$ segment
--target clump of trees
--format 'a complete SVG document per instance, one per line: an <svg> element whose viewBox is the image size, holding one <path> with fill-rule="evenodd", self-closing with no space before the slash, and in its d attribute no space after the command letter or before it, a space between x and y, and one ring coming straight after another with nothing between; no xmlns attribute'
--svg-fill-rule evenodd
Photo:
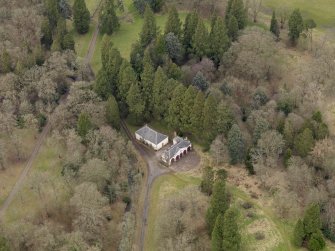
<svg viewBox="0 0 335 251"><path fill-rule="evenodd" d="M304 216L303 220L300 219L298 220L294 229L293 242L298 247L306 246L310 251L315 251L322 250L325 246L325 242L321 230L320 207L316 204L311 204L307 209Z"/></svg>
<svg viewBox="0 0 335 251"><path fill-rule="evenodd" d="M208 231L211 237L211 244L212 250L240 250L241 244L241 237L238 224L238 211L234 207L230 207L230 196L225 186L226 172L222 169L215 172L215 176L211 167L206 167L203 173L203 179L201 185L201 190L206 193L212 192L210 203L206 216L206 220L208 228Z"/></svg>
<svg viewBox="0 0 335 251"><path fill-rule="evenodd" d="M114 0L107 0L109 1L105 1L104 6L102 6L100 15L99 17L100 31L102 34L106 34L110 35L114 32L118 30L120 26L119 20L116 14L114 2Z"/></svg>

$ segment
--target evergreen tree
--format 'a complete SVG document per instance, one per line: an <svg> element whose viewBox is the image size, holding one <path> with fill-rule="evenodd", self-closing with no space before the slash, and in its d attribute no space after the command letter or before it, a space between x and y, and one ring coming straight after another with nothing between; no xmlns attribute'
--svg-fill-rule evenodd
<svg viewBox="0 0 335 251"><path fill-rule="evenodd" d="M115 11L114 0L106 0L104 5L101 11L99 18L100 30L102 34L106 34L110 35L115 31L119 29L120 25L118 17L116 15Z"/></svg>
<svg viewBox="0 0 335 251"><path fill-rule="evenodd" d="M233 0L229 14L235 17L237 21L239 30L240 29L244 29L247 23L247 15L246 10L244 6L243 0Z"/></svg>
<svg viewBox="0 0 335 251"><path fill-rule="evenodd" d="M299 9L295 9L291 15L288 22L289 30L289 34L288 34L292 43L295 44L304 28L303 18L302 17L300 13Z"/></svg>
<svg viewBox="0 0 335 251"><path fill-rule="evenodd" d="M229 18L228 25L228 30L227 32L229 37L232 41L236 41L238 36L238 23L235 17L236 16L231 15Z"/></svg>
<svg viewBox="0 0 335 251"><path fill-rule="evenodd" d="M234 124L230 130L228 134L228 148L230 155L231 159L231 163L234 164L238 163L244 160L245 154L245 145L243 137L239 127L237 124Z"/></svg>
<svg viewBox="0 0 335 251"><path fill-rule="evenodd" d="M202 73L201 71L198 71L196 75L193 79L192 81L192 85L193 85L198 88L198 89L202 91L206 91L208 89L209 85L205 77Z"/></svg>
<svg viewBox="0 0 335 251"><path fill-rule="evenodd" d="M187 89L181 84L177 86L173 92L172 100L171 101L168 112L168 122L170 127L176 130L180 130L182 123L181 119L182 115L182 110L185 90Z"/></svg>
<svg viewBox="0 0 335 251"><path fill-rule="evenodd" d="M229 207L229 199L225 186L225 181L223 180L219 180L214 183L213 192L210 202L210 205L207 211L206 218L207 226L208 224L209 233L212 233L216 219L219 214L225 215L224 214L227 210Z"/></svg>
<svg viewBox="0 0 335 251"><path fill-rule="evenodd" d="M119 75L119 79L118 94L119 100L124 101L126 100L128 93L129 90L132 84L138 82L136 74L133 69L125 59L124 61L121 65L126 64L126 67L124 68L121 67Z"/></svg>
<svg viewBox="0 0 335 251"><path fill-rule="evenodd" d="M314 142L313 135L312 131L308 128L305 128L303 132L299 133L296 137L294 141L295 148L298 154L303 157L307 156L310 151L311 151L313 146L314 146Z"/></svg>
<svg viewBox="0 0 335 251"><path fill-rule="evenodd" d="M82 139L86 139L85 138L87 134L92 128L93 127L88 114L84 113L81 113L79 116L77 124L77 129L78 135L82 137Z"/></svg>
<svg viewBox="0 0 335 251"><path fill-rule="evenodd" d="M254 175L255 173L254 167L253 164L251 152L252 152L251 149L252 148L249 148L246 155L245 162L244 161L245 166L248 171L249 175Z"/></svg>
<svg viewBox="0 0 335 251"><path fill-rule="evenodd" d="M66 19L70 19L72 15L72 9L68 1L69 0L59 0L58 7L59 14L64 18Z"/></svg>
<svg viewBox="0 0 335 251"><path fill-rule="evenodd" d="M141 88L142 98L145 104L145 112L144 116L146 119L150 119L153 107L152 94L153 96L153 89L154 77L155 73L149 53L147 51L144 56L143 63L143 71L141 75L141 80L140 85L141 83Z"/></svg>
<svg viewBox="0 0 335 251"><path fill-rule="evenodd" d="M173 63L171 59L167 59L163 67L165 73L169 79L180 80L182 79L183 73L180 67L174 63Z"/></svg>
<svg viewBox="0 0 335 251"><path fill-rule="evenodd" d="M160 66L161 66L165 63L167 50L166 51L166 47L165 36L161 34L158 34L153 45L150 49L150 53L152 61L153 61L153 65L157 67Z"/></svg>
<svg viewBox="0 0 335 251"><path fill-rule="evenodd" d="M129 108L130 116L131 121L135 124L141 124L143 120L143 116L145 109L145 102L143 101L141 91L139 87L138 83L133 83L129 90L127 98L127 103Z"/></svg>
<svg viewBox="0 0 335 251"><path fill-rule="evenodd" d="M218 133L223 133L226 137L228 134L228 133L232 126L235 122L234 114L231 112L230 108L226 105L224 101L221 101L218 106L217 110L218 110L217 122L218 128Z"/></svg>
<svg viewBox="0 0 335 251"><path fill-rule="evenodd" d="M311 204L307 209L304 215L303 223L304 225L304 232L307 236L308 238L312 235L310 234L316 233L319 229L320 231L321 225L320 212L320 208L318 204Z"/></svg>
<svg viewBox="0 0 335 251"><path fill-rule="evenodd" d="M64 38L67 33L66 22L64 18L63 17L59 17L56 28L54 37L53 42L51 49L53 51L60 51L64 49Z"/></svg>
<svg viewBox="0 0 335 251"><path fill-rule="evenodd" d="M193 42L192 43L193 36L195 33L199 19L197 12L191 12L193 13L188 13L185 20L183 34L183 44L185 49L187 53L190 53L191 51L192 46Z"/></svg>
<svg viewBox="0 0 335 251"><path fill-rule="evenodd" d="M162 8L164 4L164 0L150 0L148 1L150 5L150 6L154 12L159 12Z"/></svg>
<svg viewBox="0 0 335 251"><path fill-rule="evenodd" d="M45 46L48 49L50 49L51 46L53 41L52 36L52 30L50 24L49 19L44 19L41 25L41 44Z"/></svg>
<svg viewBox="0 0 335 251"><path fill-rule="evenodd" d="M316 251L323 250L326 245L326 244L321 231L319 229L318 231L312 234L310 240L308 242L308 249L311 251Z"/></svg>
<svg viewBox="0 0 335 251"><path fill-rule="evenodd" d="M240 250L241 242L241 236L239 230L237 221L238 219L238 213L236 209L230 208L225 212L223 222L224 222L222 232L223 237L223 241L222 245L223 249L221 250L238 251Z"/></svg>
<svg viewBox="0 0 335 251"><path fill-rule="evenodd" d="M181 130L184 132L190 132L191 130L191 115L194 104L195 99L197 94L197 91L195 87L191 86L190 85L185 93L185 95L183 101L183 105L181 108Z"/></svg>
<svg viewBox="0 0 335 251"><path fill-rule="evenodd" d="M143 49L144 48L146 47L156 38L157 34L157 28L155 19L154 14L149 6L147 6L144 15L144 22L141 33L140 34L140 43Z"/></svg>
<svg viewBox="0 0 335 251"><path fill-rule="evenodd" d="M90 19L90 15L89 11L86 6L85 0L76 0L74 1L73 10L73 20L74 26L76 30L79 34L84 34L88 32L89 28Z"/></svg>
<svg viewBox="0 0 335 251"><path fill-rule="evenodd" d="M301 219L299 219L296 224L294 229L293 238L293 242L296 247L301 247L306 236L304 231L304 227L303 223Z"/></svg>
<svg viewBox="0 0 335 251"><path fill-rule="evenodd" d="M153 93L152 97L153 105L153 114L155 119L160 120L164 117L164 115L166 112L167 107L164 107L164 100L168 99L167 98L164 94L165 94L164 89L166 89L166 83L168 79L163 70L161 67L158 67L155 73L153 88Z"/></svg>
<svg viewBox="0 0 335 251"><path fill-rule="evenodd" d="M231 16L231 12L232 6L234 0L228 0L226 9L225 18L226 25L228 26L229 20Z"/></svg>
<svg viewBox="0 0 335 251"><path fill-rule="evenodd" d="M184 55L184 49L177 36L173 33L168 33L165 37L165 43L166 51L167 51L170 58L171 59L175 62L177 63L181 63L182 60Z"/></svg>
<svg viewBox="0 0 335 251"><path fill-rule="evenodd" d="M200 91L199 90L195 99L193 108L190 117L191 115L191 132L195 135L201 135L203 131L202 126L203 128L203 117L204 117L203 113L205 101L205 97L203 93Z"/></svg>
<svg viewBox="0 0 335 251"><path fill-rule="evenodd" d="M57 3L59 1L51 0L46 0L45 7L46 5L46 13L49 21L50 27L52 31L56 28L59 17L59 15Z"/></svg>
<svg viewBox="0 0 335 251"><path fill-rule="evenodd" d="M0 61L0 72L3 73L8 73L12 70L11 63L11 59L9 53L8 54L7 50L4 50L1 56Z"/></svg>
<svg viewBox="0 0 335 251"><path fill-rule="evenodd" d="M269 130L270 126L267 120L263 118L257 119L255 127L253 131L253 141L254 145L257 145L258 140L260 139L262 134L268 130Z"/></svg>
<svg viewBox="0 0 335 251"><path fill-rule="evenodd" d="M109 88L109 82L108 77L105 70L103 68L99 70L95 81L94 90L98 95L104 98L106 98L111 94Z"/></svg>
<svg viewBox="0 0 335 251"><path fill-rule="evenodd" d="M214 139L217 134L217 103L213 96L209 95L206 99L204 106L203 115L203 134L206 140L211 141Z"/></svg>
<svg viewBox="0 0 335 251"><path fill-rule="evenodd" d="M224 216L221 214L219 214L216 219L213 231L211 235L211 251L224 251L223 246L223 234L224 220Z"/></svg>
<svg viewBox="0 0 335 251"><path fill-rule="evenodd" d="M120 117L119 108L117 103L115 97L111 95L108 99L106 105L106 119L109 124L110 125L114 128L116 129L120 129Z"/></svg>
<svg viewBox="0 0 335 251"><path fill-rule="evenodd" d="M133 68L137 74L138 76L143 70L143 62L144 50L140 42L134 42L136 43L132 44L132 48L130 54L130 62Z"/></svg>
<svg viewBox="0 0 335 251"><path fill-rule="evenodd" d="M0 236L0 251L9 251L11 250L7 240L5 238Z"/></svg>
<svg viewBox="0 0 335 251"><path fill-rule="evenodd" d="M292 150L289 148L288 147L284 154L284 163L285 167L288 167L289 161L292 156Z"/></svg>
<svg viewBox="0 0 335 251"><path fill-rule="evenodd" d="M207 55L209 51L209 35L206 27L203 21L204 20L199 19L197 25L194 35L192 39L192 47L194 48L195 52L195 53L200 59L203 57L207 56Z"/></svg>
<svg viewBox="0 0 335 251"><path fill-rule="evenodd" d="M170 8L167 21L165 25L165 30L164 34L166 35L170 33L174 33L180 40L181 36L181 27L182 23L181 22L176 8L173 6L174 7Z"/></svg>
<svg viewBox="0 0 335 251"><path fill-rule="evenodd" d="M119 51L117 49L113 48L109 48L105 53L107 53L106 60L106 61L103 65L103 70L105 71L107 78L108 82L106 83L108 84L107 88L107 92L103 97L107 98L110 94L114 96L116 96L118 92L118 85L119 73L122 62L122 58Z"/></svg>
<svg viewBox="0 0 335 251"><path fill-rule="evenodd" d="M212 167L208 166L204 168L202 176L202 180L200 185L201 191L209 196L212 194L213 187L214 181L214 172Z"/></svg>
<svg viewBox="0 0 335 251"><path fill-rule="evenodd" d="M65 50L73 50L74 52L75 48L75 43L74 38L72 33L67 33L63 38L62 49Z"/></svg>
<svg viewBox="0 0 335 251"><path fill-rule="evenodd" d="M210 56L214 63L218 66L223 55L228 49L230 45L230 41L228 36L226 27L224 22L222 18L220 17L216 17L213 26L211 30L210 37L209 42L210 40Z"/></svg>
<svg viewBox="0 0 335 251"><path fill-rule="evenodd" d="M275 35L278 40L279 38L280 32L280 28L278 22L276 18L275 11L273 11L272 18L271 17L270 31Z"/></svg>
<svg viewBox="0 0 335 251"><path fill-rule="evenodd" d="M111 37L105 34L102 38L102 43L100 51L101 58L102 68L106 68L108 64L110 56L110 51L113 46L113 44L111 40Z"/></svg>

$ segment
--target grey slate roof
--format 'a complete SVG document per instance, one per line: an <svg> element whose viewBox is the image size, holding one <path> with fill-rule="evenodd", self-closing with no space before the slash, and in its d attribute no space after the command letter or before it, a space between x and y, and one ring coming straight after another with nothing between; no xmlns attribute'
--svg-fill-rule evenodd
<svg viewBox="0 0 335 251"><path fill-rule="evenodd" d="M164 152L162 155L163 158L168 161L169 160L174 157L174 156L180 149L189 147L190 145L191 147L191 143L190 141L177 136L177 137L174 138L174 141L177 143L173 145L166 150Z"/></svg>
<svg viewBox="0 0 335 251"><path fill-rule="evenodd" d="M136 131L136 134L140 135L142 138L156 145L157 145L167 138L168 136L161 133L157 132L151 128L146 125L145 126Z"/></svg>

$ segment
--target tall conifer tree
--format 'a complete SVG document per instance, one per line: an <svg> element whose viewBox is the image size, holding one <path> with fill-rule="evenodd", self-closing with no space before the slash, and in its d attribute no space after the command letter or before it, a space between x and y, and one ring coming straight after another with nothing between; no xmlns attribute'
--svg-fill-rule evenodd
<svg viewBox="0 0 335 251"><path fill-rule="evenodd" d="M228 36L226 27L224 22L222 18L221 17L217 17L214 22L213 25L210 35L210 55L213 60L217 66L218 66L223 55L228 49L230 45L230 41Z"/></svg>
<svg viewBox="0 0 335 251"><path fill-rule="evenodd" d="M164 72L164 70L160 67L158 67L155 73L153 89L153 93L152 97L153 101L153 114L155 119L160 120L164 117L164 113L166 112L166 107L163 106L164 102L167 98L164 91L166 88L167 77Z"/></svg>
<svg viewBox="0 0 335 251"><path fill-rule="evenodd" d="M168 19L165 25L165 30L164 34L166 35L171 32L175 34L180 40L181 36L181 27L182 23L181 22L176 8L173 6L174 7L170 8L168 16Z"/></svg>
<svg viewBox="0 0 335 251"><path fill-rule="evenodd" d="M209 208L208 208L206 216L206 221L208 225L209 233L212 233L215 223L216 219L219 214L225 215L224 214L227 210L229 207L229 198L227 193L225 184L225 180L219 180L215 182Z"/></svg>
<svg viewBox="0 0 335 251"><path fill-rule="evenodd" d="M195 135L202 135L203 131L203 115L205 99L204 93L200 91L199 90L195 99L192 111L190 116L191 118L191 132Z"/></svg>
<svg viewBox="0 0 335 251"><path fill-rule="evenodd" d="M193 13L188 13L185 20L183 34L183 44L185 49L187 53L189 53L191 52L192 44L193 37L195 33L199 19L198 14L195 12L191 12Z"/></svg>
<svg viewBox="0 0 335 251"><path fill-rule="evenodd" d="M203 21L204 20L199 19L192 41L193 41L193 44L192 45L195 51L195 53L200 59L203 57L207 56L207 55L209 52L209 36L208 31Z"/></svg>
<svg viewBox="0 0 335 251"><path fill-rule="evenodd" d="M217 133L217 115L218 117L217 110L217 103L213 96L209 95L206 100L204 105L203 116L203 134L206 139L206 140L211 141L213 140Z"/></svg>
<svg viewBox="0 0 335 251"><path fill-rule="evenodd" d="M106 119L108 123L116 129L119 129L120 127L120 117L119 108L117 103L115 97L111 95L108 99L106 105Z"/></svg>
<svg viewBox="0 0 335 251"><path fill-rule="evenodd" d="M129 108L130 116L131 121L135 124L141 124L143 121L143 116L145 109L145 103L142 98L142 94L139 86L138 83L133 83L129 90L127 98L127 103Z"/></svg>
<svg viewBox="0 0 335 251"><path fill-rule="evenodd" d="M183 107L180 108L182 109L181 120L182 121L181 130L184 132L191 132L192 127L191 126L191 122L192 122L191 118L191 114L194 106L194 102L197 94L197 89L193 86L190 85L185 93L185 94L183 102Z"/></svg>
<svg viewBox="0 0 335 251"><path fill-rule="evenodd" d="M106 33L106 34L110 35L115 31L119 29L120 25L119 21L117 15L116 17L114 1L112 0L106 0L105 4L102 9L99 17L100 29L100 30L102 34Z"/></svg>
<svg viewBox="0 0 335 251"><path fill-rule="evenodd" d="M145 10L144 17L144 22L141 33L140 34L140 43L142 47L143 48L145 48L147 46L156 38L157 34L157 30L156 21L154 15L154 14L149 6L147 5Z"/></svg>
<svg viewBox="0 0 335 251"><path fill-rule="evenodd" d="M173 92L172 100L171 101L168 112L168 122L170 127L176 130L180 130L182 123L181 119L184 96L186 89L182 84L181 84L177 86Z"/></svg>
<svg viewBox="0 0 335 251"><path fill-rule="evenodd" d="M223 232L224 220L224 216L221 214L219 214L216 219L213 231L211 235L211 251L224 251L222 246L223 244Z"/></svg>
<svg viewBox="0 0 335 251"><path fill-rule="evenodd" d="M279 39L280 31L279 25L277 20L276 17L275 11L273 11L272 18L271 17L270 31L275 35L277 39Z"/></svg>
<svg viewBox="0 0 335 251"><path fill-rule="evenodd" d="M223 234L223 245L222 243L223 250L236 251L240 251L241 243L241 236L239 230L237 221L238 219L238 214L237 210L233 208L230 208L225 212L224 217L224 223L222 232Z"/></svg>
<svg viewBox="0 0 335 251"><path fill-rule="evenodd" d="M73 10L73 23L76 30L79 34L84 34L88 32L89 28L90 19L90 15L89 11L86 6L85 0L76 0L74 1Z"/></svg>
<svg viewBox="0 0 335 251"><path fill-rule="evenodd" d="M141 82L140 82L143 101L145 102L145 114L144 114L146 119L150 119L152 111L153 102L152 101L153 86L154 80L154 75L155 73L150 56L148 51L146 51L144 56L143 63L143 71L141 75Z"/></svg>

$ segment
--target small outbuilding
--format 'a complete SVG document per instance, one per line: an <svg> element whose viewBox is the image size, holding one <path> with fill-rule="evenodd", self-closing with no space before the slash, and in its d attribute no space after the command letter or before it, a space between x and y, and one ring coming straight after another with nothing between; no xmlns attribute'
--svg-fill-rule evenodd
<svg viewBox="0 0 335 251"><path fill-rule="evenodd" d="M135 134L136 139L152 147L156 151L160 149L164 146L168 144L169 141L168 136L158 132L149 127L150 126L145 125L145 126L136 131Z"/></svg>
<svg viewBox="0 0 335 251"><path fill-rule="evenodd" d="M161 159L165 164L170 165L174 162L177 161L185 155L190 151L191 151L192 145L190 141L186 138L185 139L177 136L173 140L173 145L163 152Z"/></svg>

